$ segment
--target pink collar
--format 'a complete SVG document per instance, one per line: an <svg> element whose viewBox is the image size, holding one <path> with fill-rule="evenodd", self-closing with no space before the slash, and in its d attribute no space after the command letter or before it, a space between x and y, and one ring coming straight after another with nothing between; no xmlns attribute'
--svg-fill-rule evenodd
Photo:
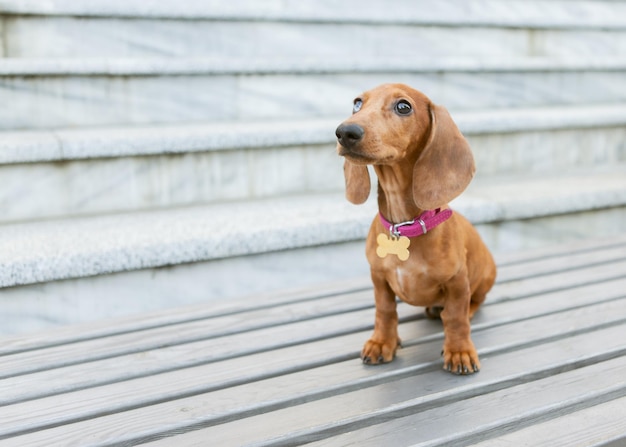
<svg viewBox="0 0 626 447"><path fill-rule="evenodd" d="M384 227L389 230L391 235L397 237L403 236L410 237L414 237L422 235L426 233L447 220L452 216L452 210L448 209L441 210L439 207L438 209L425 211L417 218L413 220L396 224L393 224L385 219L381 212L379 214L380 220Z"/></svg>

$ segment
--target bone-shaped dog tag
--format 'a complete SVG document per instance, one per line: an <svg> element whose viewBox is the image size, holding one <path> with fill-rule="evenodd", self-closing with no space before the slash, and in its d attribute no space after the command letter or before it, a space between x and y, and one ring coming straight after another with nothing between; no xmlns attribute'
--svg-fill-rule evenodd
<svg viewBox="0 0 626 447"><path fill-rule="evenodd" d="M409 258L409 253L408 248L410 244L409 238L405 236L401 236L398 238L391 238L387 235L383 233L380 233L377 238L377 243L378 245L376 251L377 256L384 259L389 254L396 254L400 260L404 261Z"/></svg>

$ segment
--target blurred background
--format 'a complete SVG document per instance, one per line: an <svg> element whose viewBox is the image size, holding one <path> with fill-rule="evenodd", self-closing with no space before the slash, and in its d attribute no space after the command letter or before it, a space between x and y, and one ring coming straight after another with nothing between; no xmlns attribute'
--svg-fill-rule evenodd
<svg viewBox="0 0 626 447"><path fill-rule="evenodd" d="M334 129L351 111L353 97L383 82L404 82L422 91L435 102L447 107L474 151L479 173L468 190L451 205L472 220L495 253L626 233L626 2L611 0L398 0L387 2L368 0L167 1L145 0L0 0L0 334L14 334L179 306L368 277L363 240L376 210L375 193L363 207L352 206L343 199L342 160L336 155Z"/></svg>

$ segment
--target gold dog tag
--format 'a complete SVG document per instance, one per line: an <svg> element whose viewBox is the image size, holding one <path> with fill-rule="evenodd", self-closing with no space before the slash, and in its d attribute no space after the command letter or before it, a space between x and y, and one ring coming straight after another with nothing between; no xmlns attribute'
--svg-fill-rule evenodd
<svg viewBox="0 0 626 447"><path fill-rule="evenodd" d="M377 257L384 258L389 254L396 254L401 261L406 261L409 257L409 253L408 248L410 244L409 238L405 236L401 236L397 238L390 238L386 233L380 233L377 238L377 243L378 245L376 251Z"/></svg>

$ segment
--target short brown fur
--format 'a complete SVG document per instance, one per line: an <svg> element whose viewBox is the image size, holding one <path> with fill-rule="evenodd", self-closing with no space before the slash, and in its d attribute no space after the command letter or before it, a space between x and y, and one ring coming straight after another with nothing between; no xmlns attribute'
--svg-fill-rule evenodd
<svg viewBox="0 0 626 447"><path fill-rule="evenodd" d="M367 166L372 164L378 178L378 209L389 222L398 223L412 220L426 210L448 207L447 203L460 194L470 182L475 170L473 157L468 144L444 107L434 105L424 94L402 84L386 84L363 93L359 98L363 106L338 128L338 138L341 126L356 125L365 131L359 140L348 143L340 138L337 149L339 154L345 157L344 166L347 199L354 203L364 203L370 193L370 181ZM381 258L376 255L377 235L388 232L375 216L366 241L366 255L370 264L376 305L376 312L374 332L363 348L361 355L364 363L374 364L392 361L400 344L397 328L396 296L409 304L426 307L427 316L441 318L444 326L443 356L445 369L455 373L466 374L478 371L481 365L470 335L470 320L495 282L496 268L492 256L475 229L463 216L455 212L450 219L422 236L411 238L409 260L403 261L392 255ZM411 104L411 112L405 116L397 112L394 107L401 99Z"/></svg>

